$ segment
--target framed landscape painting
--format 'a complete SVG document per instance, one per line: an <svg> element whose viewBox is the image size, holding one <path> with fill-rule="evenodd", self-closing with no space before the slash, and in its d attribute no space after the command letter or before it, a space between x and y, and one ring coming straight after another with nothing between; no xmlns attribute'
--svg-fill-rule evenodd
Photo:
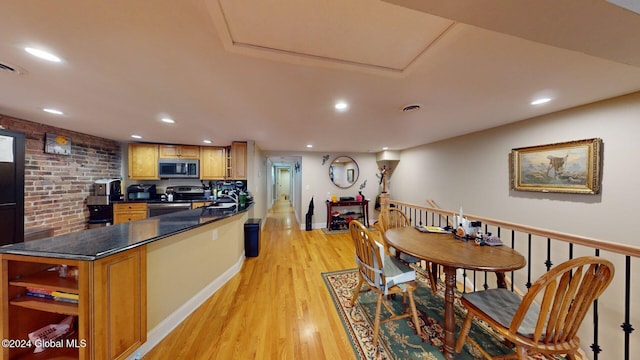
<svg viewBox="0 0 640 360"><path fill-rule="evenodd" d="M550 192L584 194L599 194L601 182L602 154L602 140L598 138L513 149L510 154L510 181L512 190L525 191Z"/></svg>

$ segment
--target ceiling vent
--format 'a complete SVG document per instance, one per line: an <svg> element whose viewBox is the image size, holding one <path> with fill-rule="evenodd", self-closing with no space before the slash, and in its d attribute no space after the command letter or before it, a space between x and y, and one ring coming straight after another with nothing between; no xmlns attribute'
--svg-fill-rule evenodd
<svg viewBox="0 0 640 360"><path fill-rule="evenodd" d="M22 74L26 73L24 70L18 67L5 62L0 62L0 72L8 72L18 74Z"/></svg>
<svg viewBox="0 0 640 360"><path fill-rule="evenodd" d="M403 112L412 112L420 110L421 106L417 104L413 104L405 106L402 109Z"/></svg>

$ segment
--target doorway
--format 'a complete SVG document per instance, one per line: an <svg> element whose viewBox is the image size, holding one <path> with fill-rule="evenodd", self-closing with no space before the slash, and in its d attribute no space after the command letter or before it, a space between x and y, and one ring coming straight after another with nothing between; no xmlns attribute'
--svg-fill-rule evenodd
<svg viewBox="0 0 640 360"><path fill-rule="evenodd" d="M276 167L277 172L276 177L276 190L277 188L276 200L291 200L291 173L290 168L286 167Z"/></svg>

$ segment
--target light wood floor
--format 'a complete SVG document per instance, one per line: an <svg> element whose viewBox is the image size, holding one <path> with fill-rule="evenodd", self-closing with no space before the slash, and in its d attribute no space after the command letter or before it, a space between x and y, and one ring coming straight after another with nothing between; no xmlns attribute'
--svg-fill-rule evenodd
<svg viewBox="0 0 640 360"><path fill-rule="evenodd" d="M355 268L354 248L349 235L324 235L321 230L300 231L289 201L281 200L270 210L261 234L261 249L258 257L246 259L240 273L226 284L150 352L143 359L355 359L354 353L321 276L322 272L351 268Z"/></svg>

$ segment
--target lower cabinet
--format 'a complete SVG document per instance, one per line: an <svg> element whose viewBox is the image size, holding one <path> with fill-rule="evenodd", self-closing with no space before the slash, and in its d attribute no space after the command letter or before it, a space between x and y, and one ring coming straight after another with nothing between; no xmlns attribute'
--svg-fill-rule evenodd
<svg viewBox="0 0 640 360"><path fill-rule="evenodd" d="M201 207L208 206L212 204L212 201L196 201L192 202L192 209L200 208Z"/></svg>
<svg viewBox="0 0 640 360"><path fill-rule="evenodd" d="M7 341L0 350L2 359L123 359L134 352L146 339L146 247L142 246L95 261L86 261L4 254L2 254L2 283L0 289L2 308L0 323L0 336ZM56 340L30 342L28 334L51 324L58 324L72 315L73 331ZM37 345L47 345L43 352L33 353Z"/></svg>
<svg viewBox="0 0 640 360"><path fill-rule="evenodd" d="M147 204L143 202L115 202L113 205L113 223L116 224L133 221L145 219L147 218Z"/></svg>

